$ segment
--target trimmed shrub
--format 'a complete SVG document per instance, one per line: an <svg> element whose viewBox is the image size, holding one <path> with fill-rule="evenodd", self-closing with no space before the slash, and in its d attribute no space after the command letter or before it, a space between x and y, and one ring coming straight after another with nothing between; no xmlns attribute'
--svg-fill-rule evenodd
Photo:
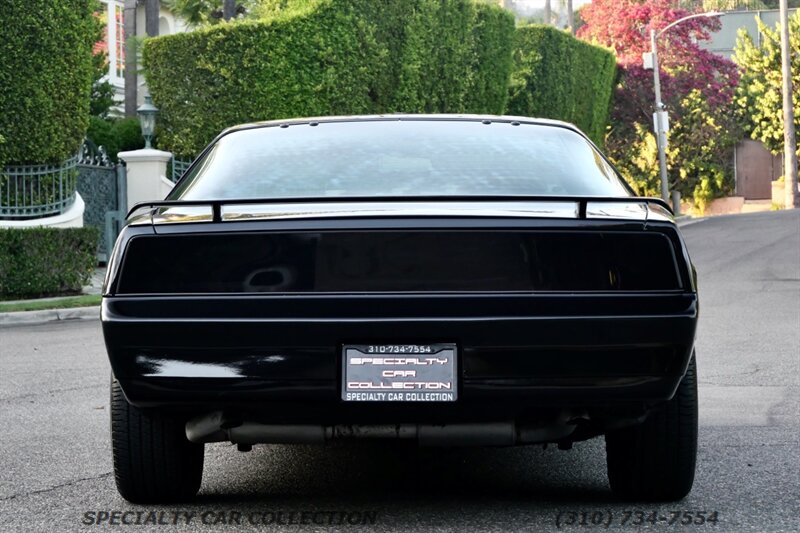
<svg viewBox="0 0 800 533"><path fill-rule="evenodd" d="M365 23L354 15L348 4L319 0L291 9L287 9L270 19L254 22L246 21L146 40L143 54L148 84L154 103L161 109L159 138L160 144L180 156L195 155L221 130L235 124L261 120L340 113L363 113L372 110L369 90L371 74L376 58L374 37Z"/></svg>
<svg viewBox="0 0 800 533"><path fill-rule="evenodd" d="M392 101L392 110L397 112L422 113L463 112L465 107L466 93L471 84L473 51L471 30L475 24L476 12L474 3L461 0L419 1L417 8L411 12L405 32L397 91Z"/></svg>
<svg viewBox="0 0 800 533"><path fill-rule="evenodd" d="M92 80L92 49L95 27L93 16L93 3L85 0L4 0L0 14L0 116L0 131L7 141L0 145L0 168L5 164L60 162L78 151L88 126L90 97Z"/></svg>
<svg viewBox="0 0 800 533"><path fill-rule="evenodd" d="M550 26L533 25L517 28L514 45L512 75L508 108L509 114L563 120L575 124L599 145L602 146L609 115L612 92L616 77L616 62L614 54L609 50L583 42L562 31Z"/></svg>
<svg viewBox="0 0 800 533"><path fill-rule="evenodd" d="M269 17L262 20L235 22L193 32L147 39L144 48L145 72L154 102L161 110L159 144L181 156L195 156L221 129L245 122L302 116L400 112L502 112L507 95L507 82L510 70L510 48L514 33L512 15L495 6L478 6L471 0L408 0L400 2L375 2L371 0L276 0L268 6Z"/></svg>
<svg viewBox="0 0 800 533"><path fill-rule="evenodd" d="M465 0L407 0L400 2L375 2L371 0L275 0L264 3L266 19L218 25L193 32L148 39L144 47L145 70L153 100L161 110L159 144L183 157L194 156L223 129L239 123L302 116L400 112L459 113L501 113L559 119L576 124L601 146L607 125L611 95L616 76L616 61L612 52L578 40L550 26L527 26L515 30L512 15L496 6Z"/></svg>
<svg viewBox="0 0 800 533"><path fill-rule="evenodd" d="M507 105L509 80L512 66L512 52L515 30L514 16L507 10L500 9L493 5L477 4L477 17L473 30L474 48L475 52L471 84L467 92L465 110L470 113L483 113L500 114L504 113Z"/></svg>
<svg viewBox="0 0 800 533"><path fill-rule="evenodd" d="M93 227L82 228L46 228L0 229L0 299L26 298L79 293L83 285L87 283L96 265L96 250L99 231Z"/></svg>
<svg viewBox="0 0 800 533"><path fill-rule="evenodd" d="M103 146L111 159L117 161L117 152L140 149L144 147L145 143L141 133L141 127L138 118L104 119L97 117L91 117L87 136L96 146Z"/></svg>
<svg viewBox="0 0 800 533"><path fill-rule="evenodd" d="M408 23L417 5L430 0L409 0L385 2L376 2L372 0L333 0L341 5L349 3L372 33L375 43L370 48L375 55L371 68L368 91L371 102L370 112L375 113L393 112L393 100L399 81L406 39ZM290 0L296 2L303 0Z"/></svg>

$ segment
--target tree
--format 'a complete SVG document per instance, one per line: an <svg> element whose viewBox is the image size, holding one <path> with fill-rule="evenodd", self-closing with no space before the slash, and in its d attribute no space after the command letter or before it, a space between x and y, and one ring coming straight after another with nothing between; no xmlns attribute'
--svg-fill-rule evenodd
<svg viewBox="0 0 800 533"><path fill-rule="evenodd" d="M752 138L761 141L775 154L783 151L784 135L784 124L781 93L782 87L780 38L778 28L769 28L758 18L758 29L762 37L757 45L744 29L740 29L735 49L734 60L740 67L742 74L740 83L736 93L737 113L745 132ZM795 88L800 87L800 10L789 19L790 47L793 51L791 64L792 80ZM796 88L793 103L796 128L800 128L800 97Z"/></svg>
<svg viewBox="0 0 800 533"><path fill-rule="evenodd" d="M159 30L160 0L145 0L145 29L146 35L151 37L158 36Z"/></svg>
<svg viewBox="0 0 800 533"><path fill-rule="evenodd" d="M162 4L192 26L197 26L216 23L219 21L246 15L261 3L259 0L239 0L235 2L228 0L162 0Z"/></svg>
<svg viewBox="0 0 800 533"><path fill-rule="evenodd" d="M690 197L701 210L711 198L724 194L732 188L731 150L738 137L738 129L731 110L738 74L736 64L699 47L697 41L708 39L711 31L719 28L719 20L699 17L677 25L659 38L659 59L661 70L662 98L670 114L670 138L667 155L671 189L678 189L684 197ZM642 52L650 52L649 33L651 28L658 30L691 13L674 6L674 2L667 0L596 0L582 9L581 14L585 22L578 32L578 37L613 48L616 52L620 69L620 81L612 103L611 126L606 142L609 154L618 167L640 194L658 195L658 165L654 164L655 138L651 132L654 94L652 73L642 67Z"/></svg>
<svg viewBox="0 0 800 533"><path fill-rule="evenodd" d="M236 0L224 0L223 5L223 18L226 22L236 16Z"/></svg>
<svg viewBox="0 0 800 533"><path fill-rule="evenodd" d="M574 35L576 30L575 29L575 16L574 9L572 0L566 0L567 23L568 31Z"/></svg>
<svg viewBox="0 0 800 533"><path fill-rule="evenodd" d="M574 15L574 19L575 33L577 34L581 27L585 26L585 20L584 22L582 11L586 4L585 4L578 7L575 11Z"/></svg>

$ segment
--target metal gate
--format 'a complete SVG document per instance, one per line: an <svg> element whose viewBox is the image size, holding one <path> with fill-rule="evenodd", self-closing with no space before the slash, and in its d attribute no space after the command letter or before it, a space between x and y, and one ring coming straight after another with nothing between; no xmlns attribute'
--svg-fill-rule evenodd
<svg viewBox="0 0 800 533"><path fill-rule="evenodd" d="M122 228L127 204L126 193L125 168L123 164L116 164L110 159L102 146L95 146L92 142L87 140L82 147L77 166L77 189L85 203L84 224L97 227L100 231L97 252L98 262L107 262L117 236Z"/></svg>

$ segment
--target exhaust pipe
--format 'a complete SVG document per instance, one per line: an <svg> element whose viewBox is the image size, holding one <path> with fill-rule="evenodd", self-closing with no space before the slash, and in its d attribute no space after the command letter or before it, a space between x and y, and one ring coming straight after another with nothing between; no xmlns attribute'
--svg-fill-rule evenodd
<svg viewBox="0 0 800 533"><path fill-rule="evenodd" d="M227 441L241 445L264 444L322 444L328 441L353 438L400 439L416 439L420 446L509 446L517 444L563 440L575 431L576 426L561 424L545 428L518 426L512 421L484 423L463 423L440 425L399 424L395 425L279 425L244 422L228 419L220 410L188 421L185 428L187 440L198 443L221 442Z"/></svg>
<svg viewBox="0 0 800 533"><path fill-rule="evenodd" d="M239 444L256 444L260 443L287 444L325 443L325 432L323 426L303 425L269 425L250 422L243 422L226 417L221 410L191 419L186 423L185 430L186 436L189 441L197 443L222 442L228 441Z"/></svg>

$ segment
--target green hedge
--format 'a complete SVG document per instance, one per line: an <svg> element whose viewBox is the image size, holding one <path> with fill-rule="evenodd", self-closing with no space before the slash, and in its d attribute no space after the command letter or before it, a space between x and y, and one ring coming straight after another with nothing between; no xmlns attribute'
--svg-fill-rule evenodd
<svg viewBox="0 0 800 533"><path fill-rule="evenodd" d="M99 231L93 227L81 228L46 228L0 229L0 299L27 298L78 293L89 280L96 265L96 249Z"/></svg>
<svg viewBox="0 0 800 533"><path fill-rule="evenodd" d="M474 47L475 51L473 74L470 87L466 95L465 110L471 113L480 113L501 114L505 112L507 103L509 79L512 67L512 52L515 30L514 18L509 11L499 9L492 5L478 4L477 18L473 30Z"/></svg>
<svg viewBox="0 0 800 533"><path fill-rule="evenodd" d="M0 132L7 142L0 144L0 164L58 162L76 153L85 135L89 118L89 107L92 78L92 48L95 29L92 16L94 3L86 0L3 0L0 12Z"/></svg>
<svg viewBox="0 0 800 533"><path fill-rule="evenodd" d="M302 116L398 112L501 112L505 104L510 67L510 49L514 33L512 15L494 6L478 6L471 0L405 0L401 2L376 2L372 0L276 0L274 13L267 19L224 24L187 33L148 39L144 47L145 72L154 102L161 110L159 144L181 156L197 154L222 128L244 122Z"/></svg>
<svg viewBox="0 0 800 533"><path fill-rule="evenodd" d="M518 28L516 34L513 55L514 62L508 107L509 114L564 120L574 124L590 136L597 144L602 146L609 115L612 92L616 77L616 62L614 54L607 49L591 45L579 40L564 32L550 26L532 25Z"/></svg>
<svg viewBox="0 0 800 533"><path fill-rule="evenodd" d="M160 108L159 144L181 156L197 154L220 130L235 124L266 119L346 113L363 113L371 110L368 86L374 59L374 38L347 6L341 7L328 0L320 0L287 10L268 20L220 25L196 31L149 39L145 43L143 54L148 85L155 104Z"/></svg>
<svg viewBox="0 0 800 533"><path fill-rule="evenodd" d="M465 108L465 99L472 77L472 54L471 29L475 24L476 12L474 3L460 0L421 1L410 14L406 28L397 90L392 101L392 111L437 113L446 112L463 112Z"/></svg>
<svg viewBox="0 0 800 533"><path fill-rule="evenodd" d="M182 156L194 156L221 130L237 123L302 116L399 112L504 113L572 121L600 145L606 130L612 90L617 73L614 53L578 40L564 32L548 26L527 26L515 30L512 14L495 6L468 0L408 0L393 2L366 0L273 0L266 19L213 26L194 32L148 39L144 47L145 72L154 102L161 108L159 145Z"/></svg>

